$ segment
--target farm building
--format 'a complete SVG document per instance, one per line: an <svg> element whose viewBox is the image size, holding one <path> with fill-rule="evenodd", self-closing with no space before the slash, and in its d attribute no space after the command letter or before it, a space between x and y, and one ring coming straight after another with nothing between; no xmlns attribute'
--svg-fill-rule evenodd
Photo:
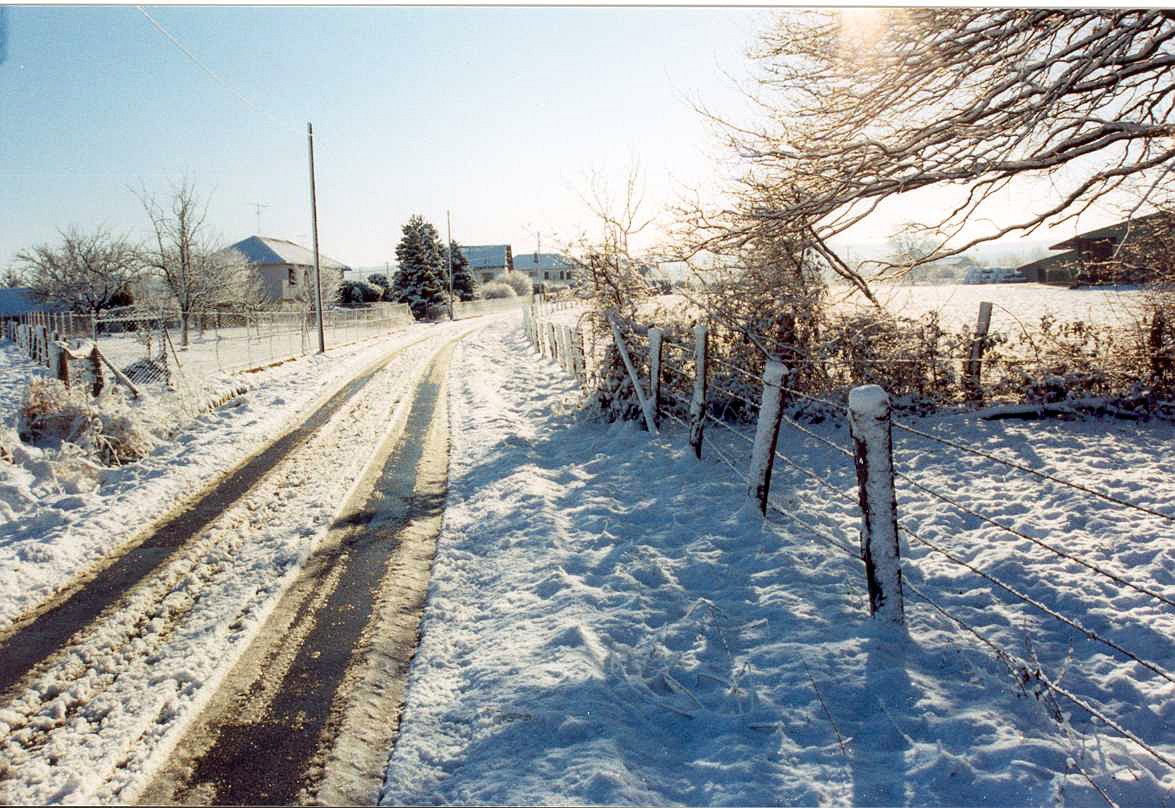
<svg viewBox="0 0 1175 808"><path fill-rule="evenodd" d="M1083 233L1051 246L1051 249L1067 251L1021 267L1021 271L1032 281L1070 285L1131 284L1149 282L1171 274L1175 260L1175 214L1159 212Z"/></svg>
<svg viewBox="0 0 1175 808"><path fill-rule="evenodd" d="M312 251L298 244L285 240L254 235L234 244L225 249L240 254L259 273L267 299L276 304L305 300L313 284L314 257ZM324 289L339 285L350 267L319 252L319 264L322 271ZM336 276L328 279L328 273Z"/></svg>
<svg viewBox="0 0 1175 808"><path fill-rule="evenodd" d="M535 252L522 254L514 259L514 267L516 271L524 272L530 276L533 282L551 285L568 285L573 279L573 265L562 255L555 253L544 253Z"/></svg>
<svg viewBox="0 0 1175 808"><path fill-rule="evenodd" d="M479 283L486 283L501 275L514 271L514 263L511 246L507 244L477 245L461 246L460 250L469 263L469 269Z"/></svg>

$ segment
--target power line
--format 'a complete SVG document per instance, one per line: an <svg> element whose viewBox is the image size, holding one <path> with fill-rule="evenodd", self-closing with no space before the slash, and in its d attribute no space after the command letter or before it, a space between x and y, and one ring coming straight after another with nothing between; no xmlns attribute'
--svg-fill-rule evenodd
<svg viewBox="0 0 1175 808"><path fill-rule="evenodd" d="M209 67L141 6L136 6L137 10L160 32L193 62L223 87L238 98L243 103L256 112L268 118L275 123L284 128L288 126L275 116L257 105L234 87Z"/></svg>

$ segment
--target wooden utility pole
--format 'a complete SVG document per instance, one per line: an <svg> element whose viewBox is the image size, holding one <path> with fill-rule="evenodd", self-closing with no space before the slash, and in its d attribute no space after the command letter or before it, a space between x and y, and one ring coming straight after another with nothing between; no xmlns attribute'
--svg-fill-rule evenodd
<svg viewBox="0 0 1175 808"><path fill-rule="evenodd" d="M451 225L451 213L447 209L446 213L447 223L447 241L446 248L448 271L448 300L449 318L452 322L454 318L453 293L453 266L451 248L452 250Z"/></svg>
<svg viewBox="0 0 1175 808"><path fill-rule="evenodd" d="M322 300L316 202L314 155L314 145L312 124L308 121L308 139L310 186L314 264L314 270L319 353L325 353L324 315Z"/></svg>

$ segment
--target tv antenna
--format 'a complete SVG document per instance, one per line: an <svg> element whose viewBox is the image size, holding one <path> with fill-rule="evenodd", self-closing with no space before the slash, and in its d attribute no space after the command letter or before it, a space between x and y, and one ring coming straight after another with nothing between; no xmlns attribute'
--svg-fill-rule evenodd
<svg viewBox="0 0 1175 808"><path fill-rule="evenodd" d="M257 228L255 234L260 236L261 232L260 224L261 220L261 209L271 206L267 204L256 202L250 202L246 204L256 207L255 208Z"/></svg>

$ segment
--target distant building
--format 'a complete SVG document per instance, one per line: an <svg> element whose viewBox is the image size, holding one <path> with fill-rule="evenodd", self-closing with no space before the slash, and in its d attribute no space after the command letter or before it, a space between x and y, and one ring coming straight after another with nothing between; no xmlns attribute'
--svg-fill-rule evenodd
<svg viewBox="0 0 1175 808"><path fill-rule="evenodd" d="M311 250L292 242L280 239L254 235L232 245L226 251L233 251L243 256L259 275L268 301L275 304L307 300L313 285L314 256ZM341 262L319 253L319 265L324 277L324 286L337 286L351 268ZM335 275L328 283L327 273Z"/></svg>
<svg viewBox="0 0 1175 808"><path fill-rule="evenodd" d="M1075 285L1079 269L1079 259L1077 253L1072 250L1062 253L1045 257L1021 266L1018 268L1028 282L1055 285L1070 286Z"/></svg>
<svg viewBox="0 0 1175 808"><path fill-rule="evenodd" d="M1028 278L1019 268L970 266L967 270L963 280L963 284L985 284L1026 282Z"/></svg>
<svg viewBox="0 0 1175 808"><path fill-rule="evenodd" d="M529 252L521 254L514 259L514 265L515 271L524 272L530 276L533 282L551 285L568 285L573 279L574 266L564 256L554 253Z"/></svg>
<svg viewBox="0 0 1175 808"><path fill-rule="evenodd" d="M486 283L492 281L497 277L514 271L514 263L511 246L506 243L496 245L475 245L461 246L460 250L469 263L469 270L478 283Z"/></svg>
<svg viewBox="0 0 1175 808"><path fill-rule="evenodd" d="M1175 257L1175 214L1161 212L1128 220L1080 234L1054 245L1050 249L1068 251L1021 267L1026 276L1047 283L1062 283L1066 285L1131 284L1149 282L1172 274Z"/></svg>
<svg viewBox="0 0 1175 808"><path fill-rule="evenodd" d="M33 293L32 289L23 287L14 287L12 288L0 288L0 319L10 319L24 313L35 312L60 312L68 309L64 304L40 300Z"/></svg>

